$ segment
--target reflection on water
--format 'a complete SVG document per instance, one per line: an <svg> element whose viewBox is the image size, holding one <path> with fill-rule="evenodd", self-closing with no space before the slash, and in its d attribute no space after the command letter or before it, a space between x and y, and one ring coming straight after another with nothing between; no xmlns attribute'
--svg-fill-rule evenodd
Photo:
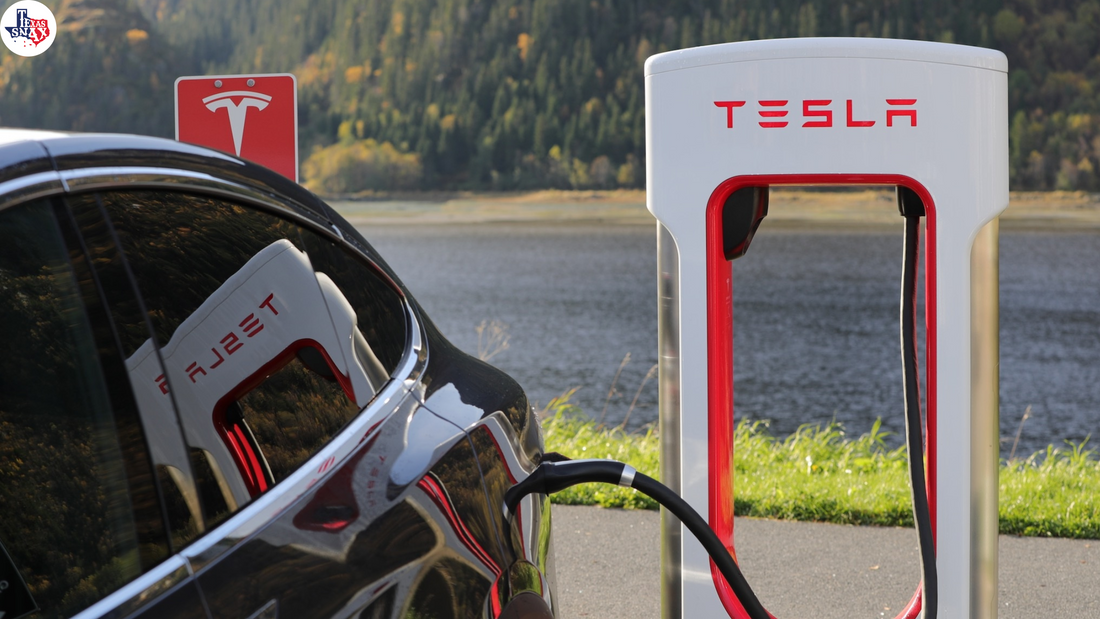
<svg viewBox="0 0 1100 619"><path fill-rule="evenodd" d="M647 370L656 362L655 240L652 226L502 225L481 226L386 226L362 231L389 261L444 333L465 350L477 351L476 325L494 318L510 324L511 346L492 361L521 381L533 400L543 403L571 386L582 386L574 398L591 416L599 416L623 354L632 353L607 412L608 421L622 420ZM900 222L898 233L827 234L763 229L748 255L734 264L736 408L738 415L772 420L772 432L785 436L804 422L842 421L853 432L864 432L879 415L899 445L904 432L897 322L901 251ZM1005 456L1026 406L1033 406L1017 451L1026 453L1066 438L1079 441L1100 426L1100 238L1094 234L1008 233L1001 240L1001 434L1008 437ZM652 380L642 391L629 425L637 427L656 419L656 385Z"/></svg>

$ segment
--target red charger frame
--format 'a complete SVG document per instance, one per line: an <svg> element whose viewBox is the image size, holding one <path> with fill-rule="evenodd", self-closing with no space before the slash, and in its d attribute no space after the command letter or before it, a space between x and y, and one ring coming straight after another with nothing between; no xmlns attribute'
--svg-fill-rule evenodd
<svg viewBox="0 0 1100 619"><path fill-rule="evenodd" d="M736 560L733 536L734 518L733 440L734 435L731 261L725 259L722 234L722 213L727 198L740 188L780 186L895 185L909 188L919 195L926 208L925 292L927 401L926 486L934 534L936 530L936 384L936 261L935 208L931 195L923 185L908 176L887 174L796 174L792 175L748 175L729 178L716 187L709 199L706 214L708 377L709 524ZM718 595L730 617L737 619L750 618L712 561L711 572ZM919 583L915 594L895 619L915 619L921 610L921 590Z"/></svg>

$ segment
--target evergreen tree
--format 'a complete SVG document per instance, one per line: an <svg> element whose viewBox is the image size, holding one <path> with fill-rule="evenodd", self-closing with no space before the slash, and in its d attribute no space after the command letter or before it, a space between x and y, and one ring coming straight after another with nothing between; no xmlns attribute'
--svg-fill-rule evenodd
<svg viewBox="0 0 1100 619"><path fill-rule="evenodd" d="M776 37L821 36L892 37L951 42L1002 49L1010 60L1011 176L1014 189L1100 189L1100 0L845 0L707 0L692 2L584 0L186 0L67 0L59 9L63 32L51 53L29 62L8 56L0 66L0 122L11 125L170 134L171 80L182 73L294 72L299 82L300 159L341 142L341 133L417 157L423 188L521 188L607 185L644 186L644 91L642 66L649 55L687 46ZM90 18L100 8L112 15L111 25ZM340 152L373 152L369 147Z"/></svg>

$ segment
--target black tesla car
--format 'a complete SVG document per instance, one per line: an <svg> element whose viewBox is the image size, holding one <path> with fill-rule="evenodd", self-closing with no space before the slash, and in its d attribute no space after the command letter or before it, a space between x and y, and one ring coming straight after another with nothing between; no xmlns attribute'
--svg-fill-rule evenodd
<svg viewBox="0 0 1100 619"><path fill-rule="evenodd" d="M540 426L522 390L510 377L449 345L361 234L318 198L276 173L221 153L167 140L119 135L71 135L0 130L0 617L159 617L197 619L504 617L544 618L554 616L549 502L543 494L526 497L514 516L503 509L505 492L544 458Z"/></svg>

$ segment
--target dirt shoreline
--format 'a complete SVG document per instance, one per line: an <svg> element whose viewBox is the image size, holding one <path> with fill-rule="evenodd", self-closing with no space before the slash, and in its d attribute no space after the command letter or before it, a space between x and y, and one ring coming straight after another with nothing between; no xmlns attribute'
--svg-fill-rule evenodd
<svg viewBox="0 0 1100 619"><path fill-rule="evenodd" d="M523 193L432 192L405 194L377 194L330 198L329 203L348 220L357 225L470 224L513 223L650 225L655 221L645 208L645 192L640 190L586 191L547 190ZM770 212L766 226L828 231L893 229L900 226L892 190L818 191L794 189L772 191ZM1002 230L1069 231L1100 232L1100 195L1081 192L1011 192L1009 209L1001 218Z"/></svg>

